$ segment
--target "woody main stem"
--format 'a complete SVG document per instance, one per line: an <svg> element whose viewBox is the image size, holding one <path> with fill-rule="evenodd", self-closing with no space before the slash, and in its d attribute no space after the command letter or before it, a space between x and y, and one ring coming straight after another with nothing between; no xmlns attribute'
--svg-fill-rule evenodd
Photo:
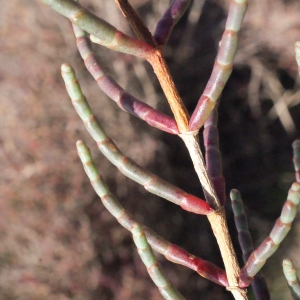
<svg viewBox="0 0 300 300"><path fill-rule="evenodd" d="M208 215L208 219L211 225L214 234L218 244L225 267L226 272L229 285L228 289L233 295L236 300L247 300L246 290L238 287L239 276L240 270L236 256L228 230L224 207L221 207L215 191L205 167L203 156L197 139L196 134L188 133L180 135L189 151L192 160L205 194L207 201L216 211Z"/></svg>

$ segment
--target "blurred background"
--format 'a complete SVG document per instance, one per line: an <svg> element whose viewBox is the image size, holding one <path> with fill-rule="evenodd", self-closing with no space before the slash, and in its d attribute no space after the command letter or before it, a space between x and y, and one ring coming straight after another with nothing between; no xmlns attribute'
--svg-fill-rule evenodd
<svg viewBox="0 0 300 300"><path fill-rule="evenodd" d="M0 18L0 235L0 300L81 299L121 300L162 299L157 289L151 281L135 249L131 237L103 207L89 183L76 153L75 141L82 138L88 144L99 169L112 191L137 220L151 227L161 235L192 253L222 266L219 251L206 218L186 213L176 206L148 193L141 187L126 178L100 154L72 107L60 75L60 64L67 62L74 67L84 92L103 127L123 152L138 163L188 192L202 197L202 191L186 151L179 138L156 130L123 112L99 90L80 58L69 22L38 0L12 0L1 3ZM243 27L233 73L224 91L219 108L220 144L228 195L231 188L239 189L244 200L250 228L256 247L268 235L275 221L279 216L289 188L294 179L291 142L299 137L300 95L298 74L294 54L294 44L300 37L299 0L251 0ZM165 49L165 54L179 91L191 114L210 75L225 23L229 0L195 0L177 25ZM140 59L98 47L94 48L107 70L121 86L138 98L170 115L170 110L149 65ZM272 299L291 299L282 272L281 265L283 257L290 257L300 270L300 224L298 216L294 227L280 248L263 269L271 291ZM173 283L187 299L232 299L231 295L223 289L200 277L194 272L166 261L162 256L158 255L159 260ZM83 0L82 4L124 32L132 34L114 1ZM171 1L132 0L131 2L152 32L157 22ZM241 258L229 202L227 204L228 220L238 254Z"/></svg>

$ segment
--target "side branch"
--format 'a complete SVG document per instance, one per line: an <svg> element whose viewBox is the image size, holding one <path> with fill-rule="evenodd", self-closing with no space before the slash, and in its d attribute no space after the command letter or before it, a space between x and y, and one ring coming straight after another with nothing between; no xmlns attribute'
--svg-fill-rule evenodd
<svg viewBox="0 0 300 300"><path fill-rule="evenodd" d="M62 74L65 84L73 105L76 111L84 123L87 130L95 141L99 149L111 163L115 165L124 175L143 186L147 190L152 193L176 204L181 206L185 210L198 214L202 214L206 215L213 212L213 209L203 200L185 192L173 185L167 182L143 168L127 157L119 150L113 142L106 134L93 115L90 107L86 100L76 79L74 71L67 63L62 66Z"/></svg>
<svg viewBox="0 0 300 300"><path fill-rule="evenodd" d="M132 216L126 211L110 191L96 168L93 161L89 149L81 140L76 143L78 154L83 164L85 171L89 178L93 187L100 198L101 198L102 202L106 208L118 221L121 225L132 233L133 239L139 254L151 278L158 288L163 297L167 300L183 300L185 299L175 288L164 273L160 265L156 259L144 233L142 225L133 220Z"/></svg>
<svg viewBox="0 0 300 300"><path fill-rule="evenodd" d="M114 101L115 101L120 108L145 121L150 125L172 134L178 134L179 132L176 122L172 117L166 115L134 97L117 84L110 76L105 73L103 68L102 68L97 56L93 53L90 40L82 29L73 24L73 29L76 39L76 43L80 54L84 62L86 67L91 74L93 76L99 87L104 93Z"/></svg>
<svg viewBox="0 0 300 300"><path fill-rule="evenodd" d="M232 71L232 63L237 49L238 41L238 35L247 7L247 0L232 0L230 6L224 33L221 40L218 53L211 76L197 105L192 115L189 126L191 131L199 130L202 126L215 106L217 101L223 90Z"/></svg>

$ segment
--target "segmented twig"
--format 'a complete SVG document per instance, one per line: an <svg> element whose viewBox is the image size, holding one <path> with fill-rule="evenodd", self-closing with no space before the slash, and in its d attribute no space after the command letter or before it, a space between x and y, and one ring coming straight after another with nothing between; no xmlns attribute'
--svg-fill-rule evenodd
<svg viewBox="0 0 300 300"><path fill-rule="evenodd" d="M73 24L73 28L76 39L77 46L81 56L83 59L86 67L94 78L102 91L108 95L111 99L117 103L120 108L144 120L149 124L164 131L174 134L178 134L179 133L177 125L174 119L164 114L145 103L139 100L121 88L110 76L105 74L98 59L94 53L93 53L90 41L83 30Z"/></svg>
<svg viewBox="0 0 300 300"><path fill-rule="evenodd" d="M150 192L176 204L181 206L185 210L199 214L207 215L214 210L203 200L187 193L165 181L157 176L146 170L127 157L123 155L110 138L106 134L93 115L91 110L86 100L76 79L74 71L67 63L62 66L62 74L67 90L72 101L72 103L78 114L83 121L87 130L96 142L100 151L126 176L144 186L144 188Z"/></svg>
<svg viewBox="0 0 300 300"><path fill-rule="evenodd" d="M226 287L228 286L228 282L225 271L218 267L212 263L202 259L194 256L178 246L169 242L160 236L151 229L144 226L143 229L149 243L154 250L164 255L168 260L173 262L177 264L183 265L197 272L201 276L218 284Z"/></svg>
<svg viewBox="0 0 300 300"><path fill-rule="evenodd" d="M175 25L179 20L182 16L188 7L190 3L190 0L173 0L170 6L159 21L158 22L153 36L158 44L161 45L165 45Z"/></svg>
<svg viewBox="0 0 300 300"><path fill-rule="evenodd" d="M299 76L300 74L300 41L297 41L295 45L296 63L297 61Z"/></svg>
<svg viewBox="0 0 300 300"><path fill-rule="evenodd" d="M276 222L270 234L261 244L250 256L245 266L241 271L240 282L240 286L246 286L251 283L252 279L263 266L268 258L276 251L282 241L290 230L291 229L291 225L296 215L300 199L300 183L296 182L291 186L288 195L287 200L284 205L280 217Z"/></svg>
<svg viewBox="0 0 300 300"><path fill-rule="evenodd" d="M199 130L206 120L213 109L231 73L233 60L237 49L238 41L238 35L247 7L247 0L232 0L230 6L224 33L221 40L218 53L211 76L198 103L196 108L191 117L189 127L191 131Z"/></svg>
<svg viewBox="0 0 300 300"><path fill-rule="evenodd" d="M211 180L220 202L221 206L224 206L226 201L225 180L223 176L222 167L222 161L221 154L219 148L219 138L217 126L218 122L218 115L217 106L216 106L204 124L204 129L203 133L205 149L206 161L206 168L210 176Z"/></svg>
<svg viewBox="0 0 300 300"><path fill-rule="evenodd" d="M295 140L292 145L293 149L293 159L295 171L296 179L297 182L300 182L300 140Z"/></svg>
<svg viewBox="0 0 300 300"><path fill-rule="evenodd" d="M97 194L98 194L107 210L117 219L120 224L132 233L134 242L141 258L146 267L149 274L154 283L158 286L160 292L165 299L170 300L183 300L185 299L174 287L164 273L160 265L156 259L144 233L141 225L133 220L132 216L128 214L115 197L110 192L107 186L98 172L93 161L89 150L85 144L81 141L77 141L77 147L78 153L87 174Z"/></svg>
<svg viewBox="0 0 300 300"><path fill-rule="evenodd" d="M235 223L238 233L238 239L242 250L244 263L246 263L250 255L253 250L253 245L252 238L249 231L248 226L247 218L245 214L242 200L240 194L238 190L231 190L230 194L231 202L232 207L234 215ZM258 272L255 276L251 284L253 290L257 300L270 300L270 295L265 278L261 272Z"/></svg>
<svg viewBox="0 0 300 300"><path fill-rule="evenodd" d="M154 51L153 47L142 41L131 37L123 33L105 21L90 12L84 8L77 2L73 0L41 0L45 3L50 6L59 13L70 19L71 22L95 37L98 43L108 48L125 53L141 57L146 58Z"/></svg>
<svg viewBox="0 0 300 300"><path fill-rule="evenodd" d="M292 260L288 259L284 259L283 262L283 271L293 298L295 300L300 300L300 282L293 264Z"/></svg>

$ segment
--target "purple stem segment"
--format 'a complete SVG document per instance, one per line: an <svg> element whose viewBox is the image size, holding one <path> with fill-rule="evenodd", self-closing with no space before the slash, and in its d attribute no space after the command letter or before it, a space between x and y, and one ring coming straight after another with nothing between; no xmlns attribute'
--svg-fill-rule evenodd
<svg viewBox="0 0 300 300"><path fill-rule="evenodd" d="M256 250L252 252L247 262L241 271L240 280L240 287L246 287L251 283L252 279L264 265L266 261L277 249L290 230L291 229L291 225L297 213L298 208L300 200L300 183L295 182L290 189L288 195L287 200L284 205L281 214L280 218L278 218L270 234L261 244Z"/></svg>
<svg viewBox="0 0 300 300"><path fill-rule="evenodd" d="M78 49L81 56L84 61L86 67L96 81L101 90L114 101L115 101L120 108L145 121L150 125L172 134L178 134L179 132L176 122L173 118L164 114L145 103L137 99L123 89L108 75L106 75L96 55L93 53L91 43L84 31L75 25L73 25L74 32Z"/></svg>
<svg viewBox="0 0 300 300"><path fill-rule="evenodd" d="M204 129L203 133L205 149L206 161L206 167L211 179L213 185L216 191L218 197L220 201L221 206L224 206L226 201L225 180L223 176L222 167L222 161L221 154L219 150L219 138L217 126L218 120L218 116L217 105L204 124Z"/></svg>
<svg viewBox="0 0 300 300"><path fill-rule="evenodd" d="M187 267L197 272L201 276L218 284L222 286L228 286L228 282L225 271L210 262L194 256L178 246L169 242L160 236L148 227L143 227L145 233L148 241L152 248L159 253L163 254L167 260Z"/></svg>
<svg viewBox="0 0 300 300"><path fill-rule="evenodd" d="M159 21L158 22L153 36L158 44L161 45L165 45L175 25L182 16L188 7L190 3L190 0L173 0L170 6Z"/></svg>
<svg viewBox="0 0 300 300"><path fill-rule="evenodd" d="M232 0L230 5L229 12L226 23L225 30L220 43L220 47L218 53L212 72L211 76L197 105L195 110L192 115L190 120L189 127L191 131L195 131L201 128L215 106L220 95L223 90L232 71L233 66L232 65L237 48L238 42L238 35L247 7L247 0Z"/></svg>
<svg viewBox="0 0 300 300"><path fill-rule="evenodd" d="M235 223L238 233L238 239L242 250L244 263L246 263L250 255L253 250L253 245L252 238L249 231L248 226L247 218L245 213L243 204L240 193L236 190L232 190L230 194L231 202L234 215ZM253 290L257 300L270 300L270 295L265 278L261 272L256 274L251 284Z"/></svg>

